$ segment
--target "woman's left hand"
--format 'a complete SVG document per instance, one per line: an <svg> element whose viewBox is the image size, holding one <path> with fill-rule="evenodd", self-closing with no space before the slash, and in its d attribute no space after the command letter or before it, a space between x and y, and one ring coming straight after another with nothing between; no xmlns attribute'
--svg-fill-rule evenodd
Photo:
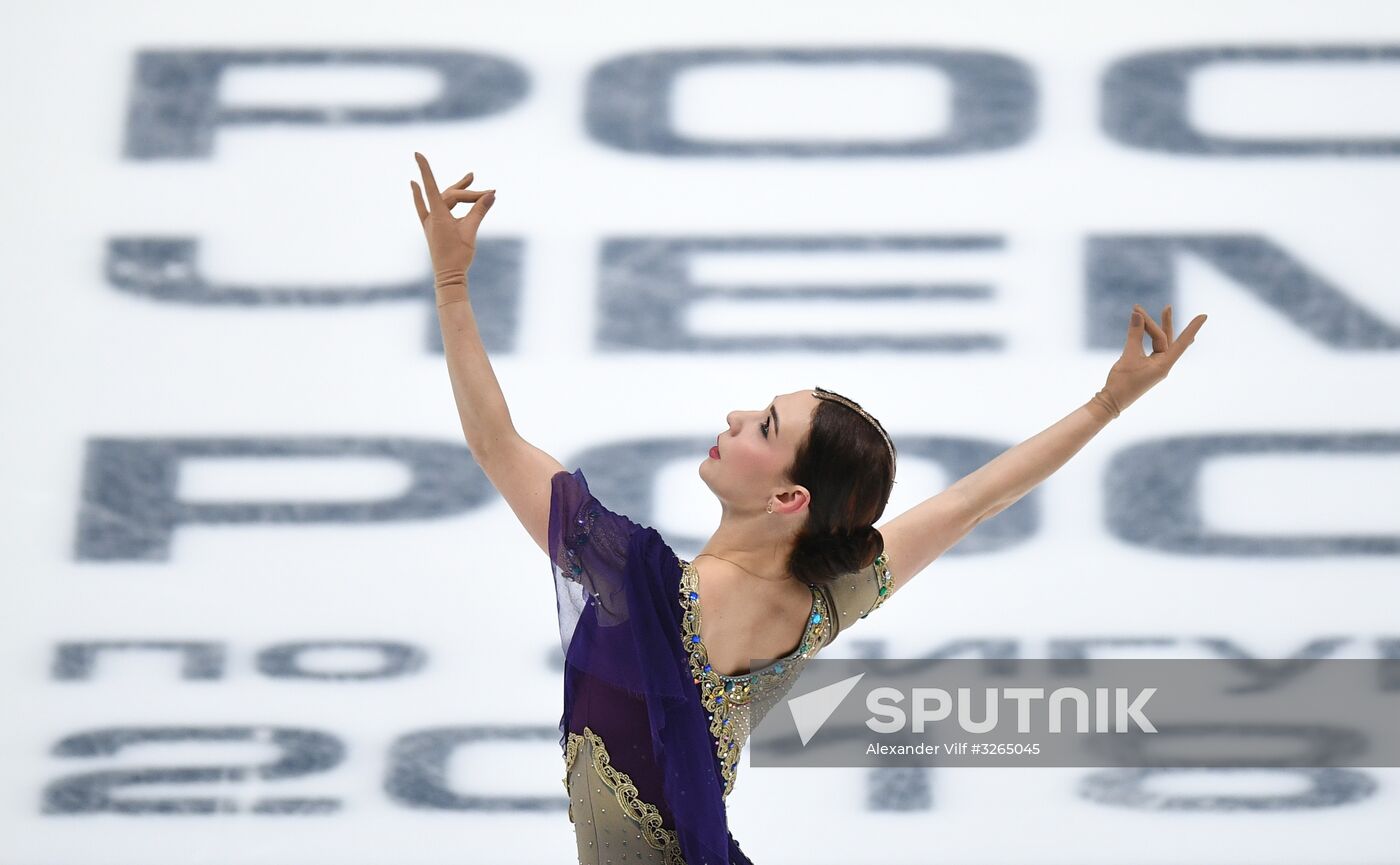
<svg viewBox="0 0 1400 865"><path fill-rule="evenodd" d="M1207 315L1201 314L1192 319L1179 336L1174 336L1170 305L1164 307L1160 327L1140 305L1135 304L1123 352L1113 365L1103 389L1121 411L1166 377L1173 366L1192 343L1197 333L1207 319ZM1151 336L1153 351L1150 355L1145 354L1143 348L1144 330Z"/></svg>

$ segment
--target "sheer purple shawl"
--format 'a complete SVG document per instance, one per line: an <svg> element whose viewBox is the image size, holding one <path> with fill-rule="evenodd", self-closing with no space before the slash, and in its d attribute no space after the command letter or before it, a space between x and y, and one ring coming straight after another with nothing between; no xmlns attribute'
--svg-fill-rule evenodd
<svg viewBox="0 0 1400 865"><path fill-rule="evenodd" d="M642 799L657 806L667 827L674 827L686 865L752 865L728 830L719 759L682 640L679 559L654 528L643 527L601 505L590 493L582 469L553 475L549 524L549 547L554 570L562 647L565 655L563 715L560 722L561 750L569 732L580 732L585 724L604 739L615 768L630 775Z"/></svg>

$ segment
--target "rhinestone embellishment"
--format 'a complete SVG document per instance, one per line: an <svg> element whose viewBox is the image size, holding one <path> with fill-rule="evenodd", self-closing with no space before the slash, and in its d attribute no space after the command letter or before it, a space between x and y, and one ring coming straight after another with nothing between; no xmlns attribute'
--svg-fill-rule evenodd
<svg viewBox="0 0 1400 865"><path fill-rule="evenodd" d="M713 670L699 633L698 574L691 563L681 559L680 603L684 612L682 619L682 640L690 660L693 681L700 688L702 704L710 721L710 732L714 741L726 798L732 789L736 774L736 766L742 751L741 739L748 734L737 729L748 724L731 724L731 713L751 703L756 691L769 681L782 678L793 660L806 658L826 641L828 617L823 594L816 588L810 587L813 597L812 612L799 647L787 656L760 670L734 676L721 675Z"/></svg>

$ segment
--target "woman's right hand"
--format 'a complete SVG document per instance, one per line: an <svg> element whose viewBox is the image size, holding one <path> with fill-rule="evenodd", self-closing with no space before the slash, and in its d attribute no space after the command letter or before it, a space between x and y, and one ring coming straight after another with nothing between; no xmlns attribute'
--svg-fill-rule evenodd
<svg viewBox="0 0 1400 865"><path fill-rule="evenodd" d="M427 194L427 205L416 182L410 182L418 215L428 243L436 284L465 282L465 274L474 257L478 227L495 200L495 190L467 190L474 175L471 171L457 183L440 192L425 156L415 153ZM464 217L456 218L450 213L453 206L466 202L474 202L472 209Z"/></svg>

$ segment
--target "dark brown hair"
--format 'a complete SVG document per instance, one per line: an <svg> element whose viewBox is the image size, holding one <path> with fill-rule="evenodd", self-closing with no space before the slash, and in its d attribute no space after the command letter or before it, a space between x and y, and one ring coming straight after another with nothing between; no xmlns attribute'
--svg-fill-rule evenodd
<svg viewBox="0 0 1400 865"><path fill-rule="evenodd" d="M817 583L869 567L884 550L884 539L873 524L883 513L893 489L895 467L880 424L879 429L858 412L836 400L822 398L814 411L806 440L798 447L787 480L805 487L810 491L807 520L797 538L787 562L788 573L804 582Z"/></svg>

